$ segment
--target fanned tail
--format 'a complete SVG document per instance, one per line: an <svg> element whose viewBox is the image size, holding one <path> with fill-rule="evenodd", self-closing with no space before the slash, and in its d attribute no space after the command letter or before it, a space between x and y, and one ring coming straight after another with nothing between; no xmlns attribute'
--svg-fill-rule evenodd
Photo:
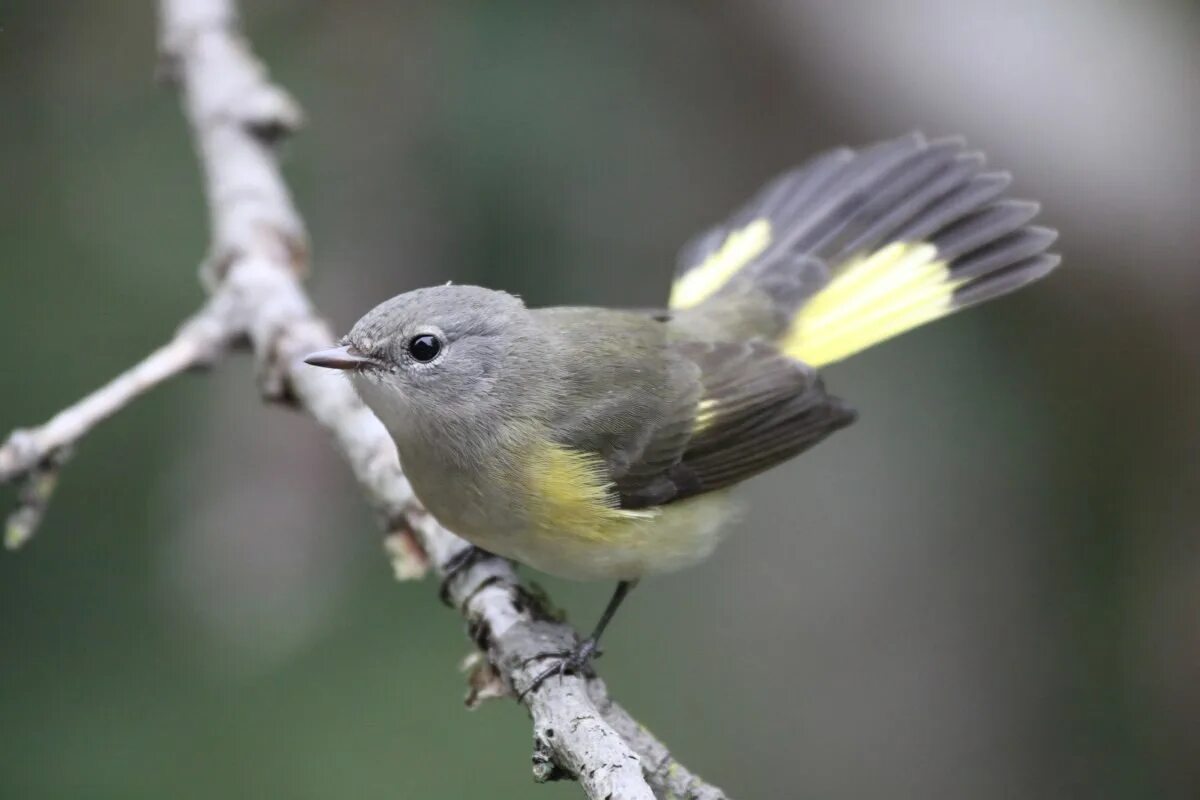
<svg viewBox="0 0 1200 800"><path fill-rule="evenodd" d="M1005 172L983 172L983 155L966 151L959 138L928 142L918 133L856 151L845 149L829 152L776 179L726 223L703 234L682 250L669 304L675 310L716 308L751 296L768 312L761 331L792 357L814 366L824 366L950 313L1009 293L1047 274L1059 263L1059 256L1045 252L1058 235L1053 230L1028 224L1039 211L1037 203L1001 198L1012 178Z"/></svg>

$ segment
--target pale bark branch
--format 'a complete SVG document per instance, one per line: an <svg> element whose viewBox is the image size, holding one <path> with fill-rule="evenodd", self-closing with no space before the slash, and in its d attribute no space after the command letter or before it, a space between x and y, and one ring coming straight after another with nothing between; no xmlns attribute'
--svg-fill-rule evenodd
<svg viewBox="0 0 1200 800"><path fill-rule="evenodd" d="M5 531L5 544L10 550L19 547L33 535L45 512L60 471L73 445L99 424L157 385L184 371L212 362L237 334L236 322L230 317L231 307L216 296L200 311L181 326L174 338L131 368L38 427L14 431L0 448L0 483L27 479L16 510L9 516Z"/></svg>
<svg viewBox="0 0 1200 800"><path fill-rule="evenodd" d="M179 85L201 165L211 217L212 247L202 271L212 299L170 342L127 373L39 428L15 434L0 452L0 480L40 480L58 468L58 456L99 422L162 380L217 357L232 341L246 339L254 350L264 397L297 405L328 430L391 536L390 549L406 573L428 563L438 576L467 543L445 529L417 504L386 430L357 397L345 377L302 364L302 355L330 344L333 332L318 316L299 282L307 269L307 236L277 167L271 144L293 131L302 120L297 104L272 82L241 36L231 0L160 0L160 37L166 75ZM523 698L534 722L534 777L541 780L576 778L590 798L647 800L652 797L720 800L725 796L684 769L659 742L610 699L600 679L570 675L549 681ZM546 654L564 652L578 640L571 627L547 619L506 560L487 558L456 574L447 587L449 600L466 618L470 635L486 657L477 661L470 679L475 699L527 687L544 666ZM27 506L44 509L45 498Z"/></svg>

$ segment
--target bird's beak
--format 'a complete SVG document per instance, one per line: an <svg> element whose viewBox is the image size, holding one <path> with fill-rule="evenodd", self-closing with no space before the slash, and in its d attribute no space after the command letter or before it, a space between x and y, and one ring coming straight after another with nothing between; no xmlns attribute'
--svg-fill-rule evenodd
<svg viewBox="0 0 1200 800"><path fill-rule="evenodd" d="M309 354L304 358L304 362L315 366L341 370L354 370L364 366L375 364L375 360L363 354L351 346L347 345L319 351Z"/></svg>

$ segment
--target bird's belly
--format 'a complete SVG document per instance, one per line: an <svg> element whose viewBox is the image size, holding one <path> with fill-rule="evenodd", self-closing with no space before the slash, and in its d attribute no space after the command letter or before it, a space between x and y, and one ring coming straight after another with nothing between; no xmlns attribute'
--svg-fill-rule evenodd
<svg viewBox="0 0 1200 800"><path fill-rule="evenodd" d="M596 526L547 528L535 525L525 528L511 537L511 549L506 555L549 574L577 580L631 580L650 574L668 572L694 565L712 554L736 508L727 492L714 492L641 512L616 521L606 521Z"/></svg>
<svg viewBox="0 0 1200 800"><path fill-rule="evenodd" d="M712 553L735 508L727 490L712 492L655 508L628 510L582 501L573 491L563 491L563 486L522 475L496 478L503 473L497 464L470 473L437 465L430 459L421 459L420 468L408 469L411 459L401 456L419 499L442 525L479 547L553 575L578 580L622 580L684 568L702 560Z"/></svg>
<svg viewBox="0 0 1200 800"><path fill-rule="evenodd" d="M632 580L648 574L668 572L694 565L712 554L737 507L726 491L719 491L616 518L598 519L591 525L579 520L560 525L549 519L530 519L495 504L488 513L476 513L471 503L422 499L438 521L476 546L555 576L577 580Z"/></svg>

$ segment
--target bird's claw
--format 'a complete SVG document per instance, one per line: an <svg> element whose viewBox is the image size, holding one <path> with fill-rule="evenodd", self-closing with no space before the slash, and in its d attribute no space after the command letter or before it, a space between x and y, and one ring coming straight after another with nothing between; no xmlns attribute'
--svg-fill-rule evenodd
<svg viewBox="0 0 1200 800"><path fill-rule="evenodd" d="M525 696L536 690L548 679L556 675L561 679L563 675L570 673L590 676L595 675L590 662L601 655L596 638L588 638L579 643L574 649L565 652L542 654L533 657L526 662L548 658L557 659L557 663L551 665L538 674L518 696L518 701L523 700Z"/></svg>

